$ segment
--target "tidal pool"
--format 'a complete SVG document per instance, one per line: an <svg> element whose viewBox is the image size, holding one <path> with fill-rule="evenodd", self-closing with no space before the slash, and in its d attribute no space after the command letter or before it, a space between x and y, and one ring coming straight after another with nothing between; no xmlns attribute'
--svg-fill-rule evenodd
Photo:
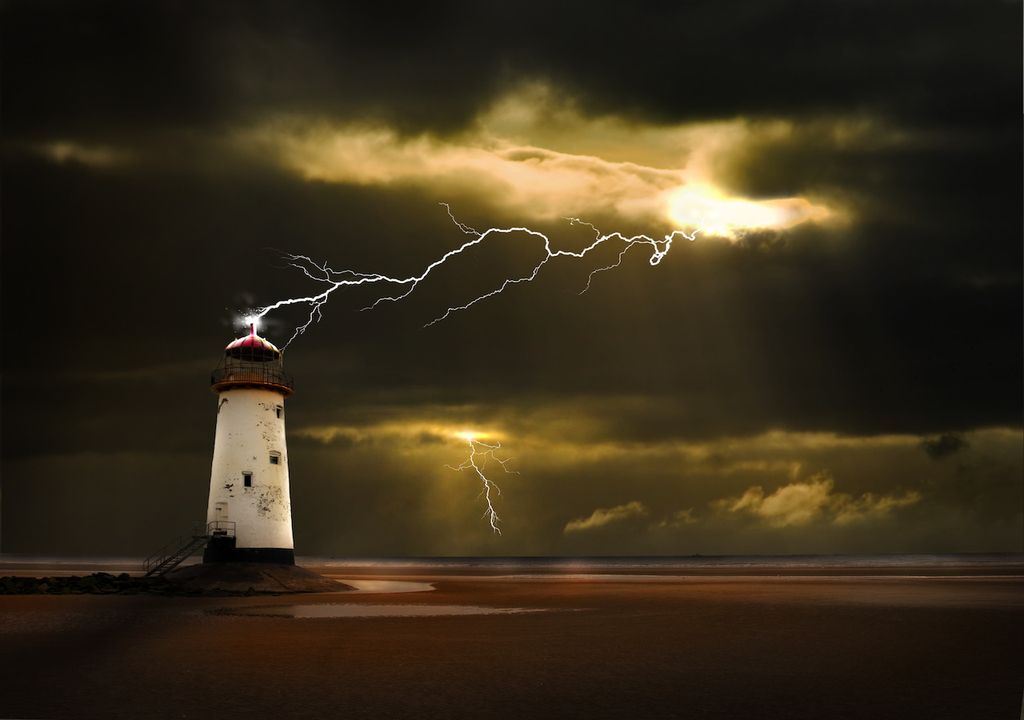
<svg viewBox="0 0 1024 720"><path fill-rule="evenodd" d="M328 576L332 579L337 580L353 587L357 593L402 593L431 591L435 589L432 583L425 582L394 580L379 580L343 577L339 576Z"/></svg>

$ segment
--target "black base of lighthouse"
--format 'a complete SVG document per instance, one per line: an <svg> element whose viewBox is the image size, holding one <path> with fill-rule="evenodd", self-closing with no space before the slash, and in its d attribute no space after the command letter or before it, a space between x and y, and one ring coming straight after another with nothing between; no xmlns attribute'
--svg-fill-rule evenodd
<svg viewBox="0 0 1024 720"><path fill-rule="evenodd" d="M235 538L213 537L209 542L203 554L203 563L232 563L236 562L255 563L263 563L283 565L295 565L294 549L280 548L236 548L235 543Z"/></svg>

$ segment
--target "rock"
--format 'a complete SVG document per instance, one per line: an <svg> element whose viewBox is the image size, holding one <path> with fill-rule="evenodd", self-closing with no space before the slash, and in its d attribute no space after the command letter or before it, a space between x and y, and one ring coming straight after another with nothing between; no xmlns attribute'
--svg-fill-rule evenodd
<svg viewBox="0 0 1024 720"><path fill-rule="evenodd" d="M176 570L166 576L151 578L134 577L125 572L116 576L102 572L83 577L78 576L37 578L12 576L0 577L0 594L141 594L200 596L223 596L273 594L311 592L335 592L349 590L353 588L297 566L256 563L223 563L192 566Z"/></svg>

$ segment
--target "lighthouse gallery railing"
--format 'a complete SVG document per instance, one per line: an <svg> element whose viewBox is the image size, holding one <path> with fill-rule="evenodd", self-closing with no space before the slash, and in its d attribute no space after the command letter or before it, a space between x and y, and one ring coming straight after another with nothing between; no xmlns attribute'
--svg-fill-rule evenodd
<svg viewBox="0 0 1024 720"><path fill-rule="evenodd" d="M290 390L294 389L294 379L273 363L230 363L224 366L216 368L211 375L211 385L215 386L232 385L244 385L249 384L278 386Z"/></svg>

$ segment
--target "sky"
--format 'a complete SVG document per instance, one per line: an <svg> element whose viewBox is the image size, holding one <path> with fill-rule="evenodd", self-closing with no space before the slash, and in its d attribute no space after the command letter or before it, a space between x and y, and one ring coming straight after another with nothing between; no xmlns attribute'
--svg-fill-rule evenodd
<svg viewBox="0 0 1024 720"><path fill-rule="evenodd" d="M661 238L677 229L700 230L693 243L679 238L657 266L641 245L586 287L591 270L614 263L623 245L607 244L582 260L553 258L536 278L425 328L432 319L529 270L544 256L543 242L525 233L501 235L448 262L403 301L359 311L391 287L340 288L284 355L297 389L286 405L296 554L338 556L905 553L1019 551L1024 538L1020 2L495 3L171 2L7 2L2 4L2 551L56 555L146 555L205 516L216 412L208 377L247 311L323 289L282 259L288 251L340 269L410 276L468 239L440 203L471 228L527 227L546 234L555 248L578 251L594 240L592 228ZM460 431L498 441L516 474L497 474L502 535L490 532L475 477L455 470L468 450ZM293 306L267 314L261 333L284 346L310 309Z"/></svg>

